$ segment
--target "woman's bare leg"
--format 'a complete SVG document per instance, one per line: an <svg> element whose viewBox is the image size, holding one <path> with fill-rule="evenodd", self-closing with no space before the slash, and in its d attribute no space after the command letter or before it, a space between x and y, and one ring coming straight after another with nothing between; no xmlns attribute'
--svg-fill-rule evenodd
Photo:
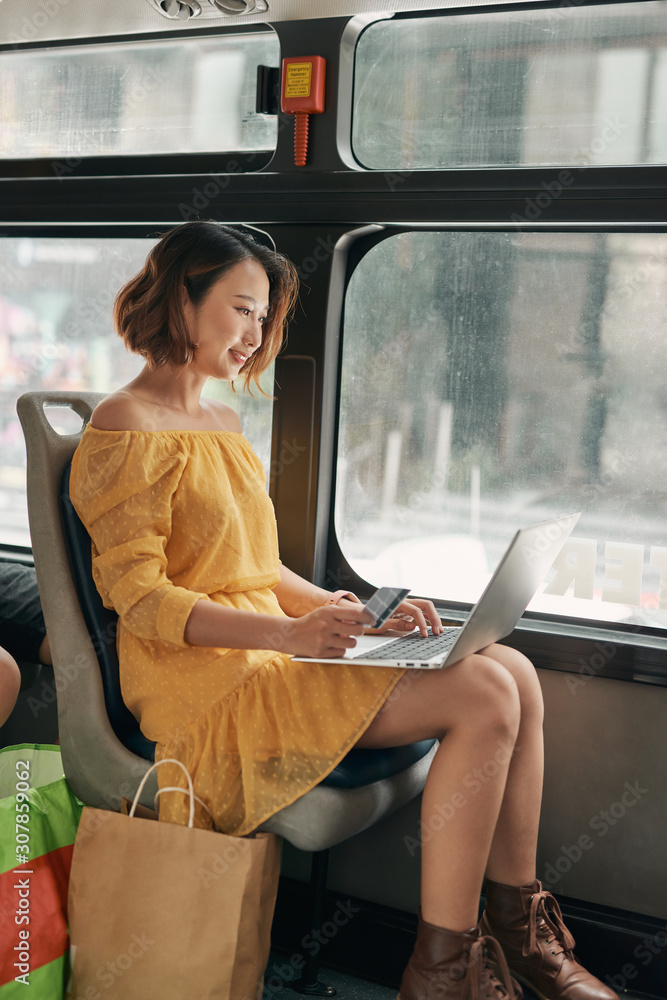
<svg viewBox="0 0 667 1000"><path fill-rule="evenodd" d="M14 659L4 648L0 647L0 727L7 721L16 703L19 694L21 678L18 666Z"/></svg>
<svg viewBox="0 0 667 1000"><path fill-rule="evenodd" d="M544 762L543 725L543 702L540 684L532 663L518 651L495 643L483 651L505 667L513 676L519 692L521 707L521 722L510 766L502 804L490 850L486 874L493 881L515 886L526 885L536 877L535 868L538 830L542 793Z"/></svg>
<svg viewBox="0 0 667 1000"><path fill-rule="evenodd" d="M517 684L508 668L488 655L473 654L444 671L408 671L357 745L371 747L400 745L435 736L442 740L430 769L422 799L422 911L424 920L453 931L463 931L476 924L479 896L503 799L513 749L520 724L520 702Z"/></svg>

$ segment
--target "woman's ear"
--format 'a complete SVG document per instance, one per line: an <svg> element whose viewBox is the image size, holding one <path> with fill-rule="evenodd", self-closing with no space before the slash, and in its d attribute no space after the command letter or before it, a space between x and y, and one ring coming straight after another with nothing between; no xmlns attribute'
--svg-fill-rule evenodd
<svg viewBox="0 0 667 1000"><path fill-rule="evenodd" d="M181 305L183 312L188 324L192 323L196 309L196 308L191 298L186 278L181 289Z"/></svg>
<svg viewBox="0 0 667 1000"><path fill-rule="evenodd" d="M196 325L196 308L190 297L186 279L183 284L181 292L181 305L188 333L192 341Z"/></svg>

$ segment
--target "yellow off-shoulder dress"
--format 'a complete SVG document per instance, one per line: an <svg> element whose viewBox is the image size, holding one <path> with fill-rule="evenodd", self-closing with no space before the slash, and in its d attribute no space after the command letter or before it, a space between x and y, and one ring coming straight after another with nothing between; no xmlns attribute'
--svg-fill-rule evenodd
<svg viewBox="0 0 667 1000"><path fill-rule="evenodd" d="M184 627L195 602L204 599L232 608L284 616L273 590L280 578L275 514L266 490L263 467L242 433L219 431L106 431L87 426L73 460L70 491L72 501L93 540L93 577L105 604L119 613L118 648L122 696L147 737L157 743L156 760L173 756L185 764L218 829L230 834L245 835L320 782L338 763L370 724L404 671L379 667L294 662L289 655L265 650L216 648L190 645L184 639ZM160 820L187 823L186 796L173 793L161 797ZM160 786L184 784L177 766L166 765L158 771ZM196 822L201 826L212 825L204 810L197 807Z"/></svg>

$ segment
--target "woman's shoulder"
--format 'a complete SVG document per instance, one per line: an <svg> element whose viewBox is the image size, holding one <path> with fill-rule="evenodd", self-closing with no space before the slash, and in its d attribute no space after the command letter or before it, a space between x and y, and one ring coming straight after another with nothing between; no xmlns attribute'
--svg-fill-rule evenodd
<svg viewBox="0 0 667 1000"><path fill-rule="evenodd" d="M90 423L93 428L101 430L118 431L149 430L154 428L146 425L150 422L150 405L125 390L121 389L112 393L100 402L95 408L91 416Z"/></svg>
<svg viewBox="0 0 667 1000"><path fill-rule="evenodd" d="M237 413L232 407L220 401L207 398L201 400L201 414L197 417L189 420L169 406L159 405L152 401L143 399L124 389L119 389L103 399L94 410L90 422L93 429L113 431L217 431L242 432L241 424Z"/></svg>
<svg viewBox="0 0 667 1000"><path fill-rule="evenodd" d="M207 398L201 400L202 406L205 409L207 417L211 424L210 430L221 430L233 432L242 432L241 422L237 412L229 405L214 399Z"/></svg>

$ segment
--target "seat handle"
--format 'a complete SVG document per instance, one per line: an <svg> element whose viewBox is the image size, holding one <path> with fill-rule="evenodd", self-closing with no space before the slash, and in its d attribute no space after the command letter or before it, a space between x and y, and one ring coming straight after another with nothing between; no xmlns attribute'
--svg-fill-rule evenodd
<svg viewBox="0 0 667 1000"><path fill-rule="evenodd" d="M53 406L71 409L81 417L84 427L89 421L93 411L98 402L103 398L103 394L90 392L72 391L41 390L25 393L19 397L16 405L19 416L28 411L37 420L47 437L52 441L78 437L80 432L73 435L62 435L53 428L45 412L45 406Z"/></svg>

